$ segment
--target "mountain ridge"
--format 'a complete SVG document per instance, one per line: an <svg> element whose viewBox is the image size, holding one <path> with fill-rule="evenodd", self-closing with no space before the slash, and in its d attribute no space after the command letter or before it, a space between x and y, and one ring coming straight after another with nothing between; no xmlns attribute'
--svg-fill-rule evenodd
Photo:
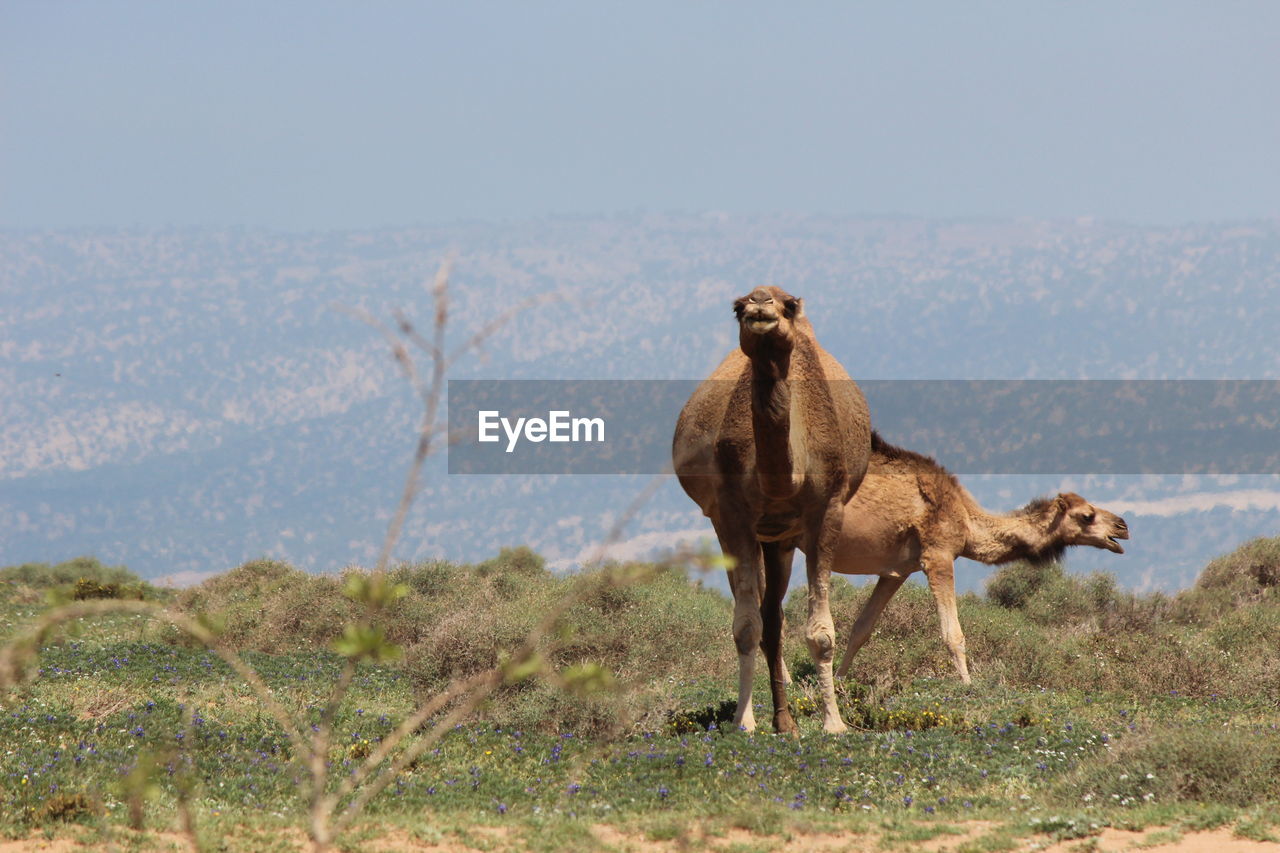
<svg viewBox="0 0 1280 853"><path fill-rule="evenodd" d="M0 563L55 560L89 552L152 577L179 571L217 571L266 553L320 571L371 558L399 492L419 413L381 335L336 306L354 307L389 323L396 307L425 323L431 316L429 284L443 258L455 253L449 337L459 343L499 312L533 294L558 292L561 298L514 317L476 358L460 362L454 378L700 378L737 342L728 302L754 284L771 280L804 297L821 341L858 379L1011 378L1271 378L1280 366L1280 222L1265 221L1152 228L1103 223L1024 220L942 221L884 218L645 216L301 234L245 229L32 232L0 231L0 392ZM437 457L399 555L482 559L502 545L528 542L562 563L599 538L636 489L636 478L451 478ZM1175 532L1177 518L1151 516L1136 528L1132 553L1107 564L1129 585L1160 584L1158 567L1213 556ZM654 537L706 523L669 482L634 522L629 535ZM1274 532L1276 513L1254 510L1213 517L1237 540ZM1188 489L1173 480L1148 485L1145 499L1161 499ZM1102 504L1137 487L1119 481L1088 497ZM999 507L1002 492L1020 492L1017 487L978 485L975 494ZM1229 489L1232 483L1204 480L1189 490ZM1062 484L1036 480L1037 492Z"/></svg>

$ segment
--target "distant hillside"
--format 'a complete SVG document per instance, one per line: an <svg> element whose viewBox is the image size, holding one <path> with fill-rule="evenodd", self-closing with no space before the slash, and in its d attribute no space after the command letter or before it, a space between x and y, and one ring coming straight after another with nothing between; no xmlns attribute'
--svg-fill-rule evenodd
<svg viewBox="0 0 1280 853"><path fill-rule="evenodd" d="M57 560L88 552L148 576L219 571L268 554L314 570L370 560L400 488L418 410L377 333L335 306L361 307L386 320L397 306L425 322L430 316L427 286L442 257L457 252L450 334L456 342L529 294L557 291L565 298L521 315L489 343L485 359L460 363L456 378L695 378L705 375L735 340L729 301L756 283L775 282L804 297L823 344L858 378L1272 378L1280 364L1280 222L1153 229L1083 222L937 222L886 219L687 217L595 219L320 234L286 234L252 230L0 232L0 495L0 563ZM639 478L448 477L437 459L400 554L478 560L499 544L530 543L556 564L572 564L643 485ZM1132 586L1178 587L1214 554L1279 527L1274 508L1132 517L1134 548L1104 565ZM638 550L671 541L680 531L711 532L692 504L669 482L628 529ZM1088 493L1094 500L1155 500L1179 493L1243 488L1238 481L1112 478ZM972 487L994 509L1008 509L1062 484L1042 478L991 478ZM1248 486L1277 492L1273 477Z"/></svg>

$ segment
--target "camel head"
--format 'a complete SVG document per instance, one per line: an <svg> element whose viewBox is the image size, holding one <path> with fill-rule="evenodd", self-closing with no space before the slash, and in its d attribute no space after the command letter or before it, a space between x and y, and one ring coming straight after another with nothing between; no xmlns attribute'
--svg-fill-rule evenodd
<svg viewBox="0 0 1280 853"><path fill-rule="evenodd" d="M1050 529L1064 546L1085 545L1122 554L1124 550L1117 540L1127 540L1129 536L1127 524L1123 518L1109 511L1096 507L1076 493L1061 493L1052 501L1050 513Z"/></svg>
<svg viewBox="0 0 1280 853"><path fill-rule="evenodd" d="M744 352L749 356L765 341L790 347L797 325L803 318L802 300L789 294L775 286L762 286L734 301L734 311L740 325L740 344Z"/></svg>

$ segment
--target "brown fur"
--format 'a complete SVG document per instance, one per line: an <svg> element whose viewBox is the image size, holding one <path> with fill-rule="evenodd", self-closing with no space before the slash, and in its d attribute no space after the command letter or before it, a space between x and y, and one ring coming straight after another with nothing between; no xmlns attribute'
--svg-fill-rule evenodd
<svg viewBox="0 0 1280 853"><path fill-rule="evenodd" d="M787 709L781 649L782 599L787 589L793 552L798 547L805 551L810 593L806 639L817 663L824 696L824 729L844 730L835 706L831 666L834 650L834 630L829 613L829 578L844 507L863 479L870 451L869 415L863 395L838 362L819 346L800 300L775 287L761 287L734 302L740 344L695 391L679 417L673 443L674 465L682 486L712 522L723 550L735 563L730 579L735 601L733 633L739 652L739 703L736 724L753 729L750 687L756 647L762 647L769 665L775 730L795 732L795 723Z"/></svg>
<svg viewBox="0 0 1280 853"><path fill-rule="evenodd" d="M959 555L990 565L1021 559L1044 562L1058 559L1068 546L1086 545L1124 553L1116 539L1128 539L1127 523L1116 514L1094 507L1076 493L1064 493L1051 498L1039 498L1008 515L994 515L984 510L953 475L931 458L892 446L873 433L869 470L856 496L844 507L844 520L832 570L840 573L880 575L879 582L854 624L838 674L846 674L854 655L865 643L888 602L910 573L924 570L938 607L944 637L962 681L969 682L964 640L956 612L953 565Z"/></svg>

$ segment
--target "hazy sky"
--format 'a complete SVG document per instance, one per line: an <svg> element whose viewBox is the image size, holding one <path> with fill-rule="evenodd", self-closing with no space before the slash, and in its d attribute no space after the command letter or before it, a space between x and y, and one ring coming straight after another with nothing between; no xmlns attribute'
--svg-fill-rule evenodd
<svg viewBox="0 0 1280 853"><path fill-rule="evenodd" d="M229 2L84 2L0 0L0 224L22 226L243 224L295 228L335 228L638 210L1071 217L1160 222L1280 216L1280 2L935 2L829 3L675 2Z"/></svg>

